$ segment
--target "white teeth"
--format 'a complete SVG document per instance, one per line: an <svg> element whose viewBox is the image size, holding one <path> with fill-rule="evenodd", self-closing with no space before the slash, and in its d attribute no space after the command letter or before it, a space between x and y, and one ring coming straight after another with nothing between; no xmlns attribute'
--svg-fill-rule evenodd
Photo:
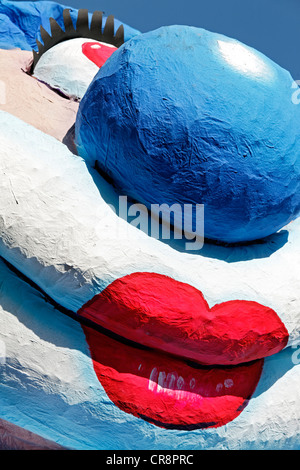
<svg viewBox="0 0 300 470"><path fill-rule="evenodd" d="M176 375L172 373L168 373L166 383L167 388L170 390L174 390L176 381Z"/></svg>
<svg viewBox="0 0 300 470"><path fill-rule="evenodd" d="M160 372L158 378L158 383L156 392L159 393L164 393L166 389L163 387L165 387L166 373L164 372Z"/></svg>
<svg viewBox="0 0 300 470"><path fill-rule="evenodd" d="M193 377L190 381L189 386L190 384L190 389L193 390L196 384L196 381Z"/></svg>
<svg viewBox="0 0 300 470"><path fill-rule="evenodd" d="M150 376L150 380L154 381L155 380L156 382L158 375L158 371L156 367L152 369Z"/></svg>
<svg viewBox="0 0 300 470"><path fill-rule="evenodd" d="M177 373L168 373L168 376L165 371L158 372L157 368L153 368L150 375L148 389L157 393L169 395L174 396L179 400L183 398L187 391L182 390L184 386L185 382L182 376L177 378Z"/></svg>
<svg viewBox="0 0 300 470"><path fill-rule="evenodd" d="M190 399L194 399L194 395L192 391L196 387L196 382L195 378L190 379L189 383L189 387L191 391L184 390L185 382L184 378L182 376L178 376L176 372L167 374L163 371L158 372L158 370L155 366L152 370L150 374L148 388L150 390L157 393L169 395L175 397L179 400L185 398L188 394L190 397ZM224 385L218 384L222 387Z"/></svg>
<svg viewBox="0 0 300 470"><path fill-rule="evenodd" d="M157 368L153 368L151 372L149 380L148 389L152 391L155 391L157 387L157 383L158 373Z"/></svg>
<svg viewBox="0 0 300 470"><path fill-rule="evenodd" d="M178 390L181 390L184 386L185 382L183 378L180 376L177 381L177 386Z"/></svg>
<svg viewBox="0 0 300 470"><path fill-rule="evenodd" d="M185 385L185 381L183 377L176 374L176 372L166 374L166 371L159 371L155 366L151 371L149 379L148 389L156 393L164 394L172 396L179 400L188 398L191 400L195 400L197 394L197 401L201 398L197 393L193 392L196 386L196 379L194 378L190 379L189 383L189 391L184 389ZM218 383L216 386L216 392L221 392L224 388L228 389L233 387L234 383L232 379L227 379L222 383ZM138 370L142 367L141 363Z"/></svg>
<svg viewBox="0 0 300 470"><path fill-rule="evenodd" d="M224 384L226 388L230 388L232 387L234 383L232 379L226 379L224 382Z"/></svg>

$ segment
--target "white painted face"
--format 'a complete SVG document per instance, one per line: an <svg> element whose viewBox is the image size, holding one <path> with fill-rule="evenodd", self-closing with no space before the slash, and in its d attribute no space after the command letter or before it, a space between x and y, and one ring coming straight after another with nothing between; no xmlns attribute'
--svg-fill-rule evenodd
<svg viewBox="0 0 300 470"><path fill-rule="evenodd" d="M0 338L5 357L1 359L4 380L0 384L2 417L71 448L104 448L109 440L110 445L128 446L128 429L132 440L145 449L149 447L182 448L298 448L300 440L299 413L300 367L296 348L300 339L300 274L297 263L300 253L300 223L299 219L264 242L235 248L207 245L198 253L186 252L180 241L176 244L156 240L117 216L113 208L118 206L118 196L113 187L94 170L88 170L83 160L71 153L63 143L6 112L0 111L0 166L2 174L0 206L0 255L41 289L55 302L66 311L76 314L83 305L118 279L137 272L157 273L187 284L201 291L211 309L217 304L235 300L252 301L273 309L288 329L289 339L286 349L266 359L258 386L247 408L226 426L188 431L163 429L125 412L107 397L105 386L97 380L86 339L80 325L50 305L43 296L0 262ZM34 74L41 80L58 89L67 84L64 94L78 97L96 72L92 62L81 54L75 66L76 52L71 42L57 45L40 59ZM74 75L79 77L77 85L63 75L63 65L70 53ZM59 45L59 72L56 77L50 56ZM227 378L216 386L216 391L233 386L231 379ZM161 400L171 392L163 383L159 383ZM89 64L86 77L82 77L82 64L85 58ZM17 418L11 411L12 403L19 408ZM86 433L87 426L95 432Z"/></svg>
<svg viewBox="0 0 300 470"><path fill-rule="evenodd" d="M96 49L101 48L115 50L114 46L86 38L78 38L67 41L64 41L56 45L43 54L37 64L34 70L34 77L47 84L52 88L61 92L69 98L77 99L81 99L84 95L89 85L99 70L99 66L87 57L83 50L84 44L91 44L91 49L95 51Z"/></svg>

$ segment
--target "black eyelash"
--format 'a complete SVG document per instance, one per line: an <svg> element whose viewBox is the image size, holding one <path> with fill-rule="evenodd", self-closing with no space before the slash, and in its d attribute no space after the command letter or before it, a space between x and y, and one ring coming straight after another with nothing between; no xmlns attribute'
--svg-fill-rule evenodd
<svg viewBox="0 0 300 470"><path fill-rule="evenodd" d="M103 14L100 10L93 13L90 26L89 25L88 9L79 9L75 29L70 13L70 9L64 9L63 12L64 31L59 25L54 18L50 18L51 36L41 25L40 27L41 37L44 44L37 40L38 52L33 50L33 62L31 68L31 73L32 73L42 55L51 48L57 44L66 40L83 37L110 44L119 47L124 43L124 26L121 25L114 35L114 16L108 16L103 31L102 30L102 24Z"/></svg>

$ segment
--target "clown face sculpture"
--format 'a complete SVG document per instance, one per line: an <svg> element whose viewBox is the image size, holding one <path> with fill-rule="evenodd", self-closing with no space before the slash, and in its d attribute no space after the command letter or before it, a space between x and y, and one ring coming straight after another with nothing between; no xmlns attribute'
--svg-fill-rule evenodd
<svg viewBox="0 0 300 470"><path fill-rule="evenodd" d="M6 27L0 35L1 84L0 137L1 192L0 207L0 335L2 351L0 397L4 432L0 436L3 447L20 448L20 435L26 435L24 447L90 449L299 449L300 438L299 409L300 371L297 348L300 335L299 267L300 239L299 213L300 157L300 107L292 103L293 81L289 73L261 54L235 40L197 28L173 26L142 34L98 12L76 11L48 2L23 2L18 6L2 1L0 12ZM154 236L154 226L159 235L169 222L169 237ZM199 222L195 208L204 208L204 224Z"/></svg>

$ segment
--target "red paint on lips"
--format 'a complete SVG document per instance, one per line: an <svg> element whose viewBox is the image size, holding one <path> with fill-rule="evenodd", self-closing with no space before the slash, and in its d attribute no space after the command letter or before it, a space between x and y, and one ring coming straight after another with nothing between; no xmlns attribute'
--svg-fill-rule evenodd
<svg viewBox="0 0 300 470"><path fill-rule="evenodd" d="M199 290L189 285L157 273L135 273L118 279L110 284L105 290L85 304L78 313L107 329L127 339L161 351L192 360L205 365L234 365L259 359L275 354L286 346L288 339L288 332L275 311L256 302L240 300L225 302L210 308Z"/></svg>

